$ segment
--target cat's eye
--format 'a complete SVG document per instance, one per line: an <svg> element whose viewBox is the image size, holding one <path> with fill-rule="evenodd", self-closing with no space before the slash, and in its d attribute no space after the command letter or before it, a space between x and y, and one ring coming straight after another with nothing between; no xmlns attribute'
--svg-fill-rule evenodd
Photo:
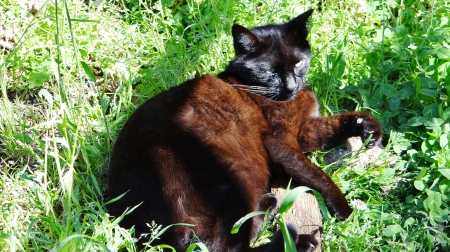
<svg viewBox="0 0 450 252"><path fill-rule="evenodd" d="M275 73L276 71L276 69L272 67L273 68L271 68L266 72L271 73Z"/></svg>
<svg viewBox="0 0 450 252"><path fill-rule="evenodd" d="M304 62L305 61L301 60L299 62L295 64L296 69L297 68L303 66Z"/></svg>

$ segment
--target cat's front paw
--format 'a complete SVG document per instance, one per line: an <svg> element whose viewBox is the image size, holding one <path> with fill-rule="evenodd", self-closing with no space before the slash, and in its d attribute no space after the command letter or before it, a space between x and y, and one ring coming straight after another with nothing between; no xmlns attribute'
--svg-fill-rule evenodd
<svg viewBox="0 0 450 252"><path fill-rule="evenodd" d="M345 202L340 202L331 204L326 202L327 207L331 215L336 215L341 221L345 221L351 214L353 211L348 204L346 200Z"/></svg>
<svg viewBox="0 0 450 252"><path fill-rule="evenodd" d="M380 124L377 119L369 115L365 114L359 116L357 116L356 115L355 122L354 121L356 127L355 128L360 132L356 132L358 136L360 136L363 143L364 143L370 138L366 146L370 148L375 146L379 144L381 140L382 133L382 129Z"/></svg>
<svg viewBox="0 0 450 252"><path fill-rule="evenodd" d="M352 208L348 204L347 200L340 190L336 187L337 188L330 188L326 191L322 191L321 194L324 200L328 210L332 216L334 216L338 217L341 221L345 221L351 214L353 212Z"/></svg>

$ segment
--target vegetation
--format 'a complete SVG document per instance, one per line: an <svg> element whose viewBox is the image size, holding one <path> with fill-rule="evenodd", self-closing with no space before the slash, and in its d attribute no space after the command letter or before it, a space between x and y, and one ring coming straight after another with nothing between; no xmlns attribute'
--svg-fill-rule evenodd
<svg viewBox="0 0 450 252"><path fill-rule="evenodd" d="M334 218L324 222L323 235L323 251L450 251L449 225L450 185L450 20L450 4L448 0L391 0L307 1L251 0L245 1L223 0L173 0L59 1L3 0L0 5L0 250L5 251L136 251L133 231L118 227L121 216L113 217L106 214L106 175L109 155L120 128L136 107L148 98L187 79L209 72L218 73L233 56L231 27L235 22L248 27L282 22L310 8L316 9L310 21L310 39L314 56L308 80L318 96L325 116L349 110L365 110L378 118L384 127L385 150L377 163L364 166L350 166L345 163L326 165L320 162L322 153L311 154L339 186L356 209L348 221L340 222ZM149 235L154 238L162 227L149 223Z"/></svg>

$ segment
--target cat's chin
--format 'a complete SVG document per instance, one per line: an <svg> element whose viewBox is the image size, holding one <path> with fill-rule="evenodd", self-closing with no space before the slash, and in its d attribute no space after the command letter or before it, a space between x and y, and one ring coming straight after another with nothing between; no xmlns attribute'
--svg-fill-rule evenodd
<svg viewBox="0 0 450 252"><path fill-rule="evenodd" d="M295 99L295 98L300 91L302 87L300 85L298 88L293 91L284 91L286 90L281 91L279 95L277 97L271 98L278 101L287 101Z"/></svg>

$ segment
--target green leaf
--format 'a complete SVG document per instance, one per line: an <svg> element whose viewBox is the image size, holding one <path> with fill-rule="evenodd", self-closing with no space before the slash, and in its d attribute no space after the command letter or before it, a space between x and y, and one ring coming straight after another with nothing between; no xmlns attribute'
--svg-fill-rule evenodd
<svg viewBox="0 0 450 252"><path fill-rule="evenodd" d="M402 98L408 98L414 95L415 94L415 90L412 86L408 86L403 88L398 91L398 96ZM412 84L413 83L409 84L412 85Z"/></svg>
<svg viewBox="0 0 450 252"><path fill-rule="evenodd" d="M442 47L438 49L436 53L439 59L448 60L450 60L450 49L443 47Z"/></svg>
<svg viewBox="0 0 450 252"><path fill-rule="evenodd" d="M53 96L48 92L49 91L45 89L41 89L38 94L42 99L42 97L49 103L49 107L52 108L53 106Z"/></svg>
<svg viewBox="0 0 450 252"><path fill-rule="evenodd" d="M50 79L50 77L47 73L37 72L32 72L29 77L29 81L30 83L29 87L32 88L37 88L41 87L44 83Z"/></svg>
<svg viewBox="0 0 450 252"><path fill-rule="evenodd" d="M440 192L436 192L431 190L427 190L427 194L428 196L424 201L423 203L425 208L431 210L435 210L440 208L442 204L441 194Z"/></svg>
<svg viewBox="0 0 450 252"><path fill-rule="evenodd" d="M394 111L398 111L398 110L400 106L400 100L398 96L393 96L395 97L390 97L389 100L389 106L390 110Z"/></svg>
<svg viewBox="0 0 450 252"><path fill-rule="evenodd" d="M427 77L420 77L420 80L423 88L432 89L438 89L439 87L439 85L437 81L431 78Z"/></svg>
<svg viewBox="0 0 450 252"><path fill-rule="evenodd" d="M450 179L446 178L444 178L444 179L440 181L439 185L439 189L441 193L441 194L445 195L449 195L450 197ZM450 170L449 172L448 170L446 175L444 175L445 177L450 176Z"/></svg>
<svg viewBox="0 0 450 252"><path fill-rule="evenodd" d="M164 244L159 244L161 245L157 245L153 247L152 248L150 251L162 251L160 250L167 251L162 249L169 249L173 252L176 252L175 248L172 247L172 246Z"/></svg>
<svg viewBox="0 0 450 252"><path fill-rule="evenodd" d="M204 252L208 252L209 251L207 247L206 247L204 243L200 242L199 242L191 244L187 249L186 252L192 252L196 250L193 250L197 247L201 248L200 249L200 251Z"/></svg>
<svg viewBox="0 0 450 252"><path fill-rule="evenodd" d="M326 220L330 220L331 219L331 215L328 210L327 208L324 200L320 193L315 190L312 190L312 191L316 198L318 202L319 209L321 210L322 214L322 215Z"/></svg>
<svg viewBox="0 0 450 252"><path fill-rule="evenodd" d="M431 130L440 129L441 125L445 123L444 122L443 119L439 118L430 118L432 119L428 121L423 124L425 125L427 129Z"/></svg>
<svg viewBox="0 0 450 252"><path fill-rule="evenodd" d="M438 105L436 102L425 107L423 111L423 116L427 118L435 118L439 117L438 112Z"/></svg>
<svg viewBox="0 0 450 252"><path fill-rule="evenodd" d="M439 168L438 171L444 176L448 179L450 180L450 168Z"/></svg>
<svg viewBox="0 0 450 252"><path fill-rule="evenodd" d="M414 218L410 217L405 221L403 226L406 227L413 225L417 222L416 221Z"/></svg>
<svg viewBox="0 0 450 252"><path fill-rule="evenodd" d="M440 147L443 148L448 147L449 140L449 136L446 134L442 134L440 137L439 143L440 141Z"/></svg>
<svg viewBox="0 0 450 252"><path fill-rule="evenodd" d="M239 230L243 223L249 219L257 215L266 214L266 212L262 211L254 211L256 212L252 212L246 215L237 221L233 226L231 232L231 234L235 234L238 233Z"/></svg>
<svg viewBox="0 0 450 252"><path fill-rule="evenodd" d="M81 65L85 72L91 80L91 81L96 82L96 79L94 74L89 66L86 62L82 61L80 61Z"/></svg>
<svg viewBox="0 0 450 252"><path fill-rule="evenodd" d="M381 86L381 90L382 94L388 97L397 97L398 95L398 91L394 86L387 84L382 84Z"/></svg>
<svg viewBox="0 0 450 252"><path fill-rule="evenodd" d="M165 227L159 231L156 235L156 237L159 237L168 229L174 226L182 226L193 227L196 225L184 223L175 223L177 224L172 224Z"/></svg>
<svg viewBox="0 0 450 252"><path fill-rule="evenodd" d="M427 123L427 119L421 116L416 116L408 120L408 125L414 127L423 125L426 121Z"/></svg>
<svg viewBox="0 0 450 252"><path fill-rule="evenodd" d="M431 217L437 222L444 223L442 222L447 222L449 219L449 210L447 209L437 209L430 212Z"/></svg>
<svg viewBox="0 0 450 252"><path fill-rule="evenodd" d="M303 193L312 189L305 186L300 186L288 191L287 192L282 201L278 210L278 214L279 212L280 214L288 212L294 203L296 198L302 193Z"/></svg>
<svg viewBox="0 0 450 252"><path fill-rule="evenodd" d="M414 186L417 190L422 191L426 188L426 185L424 181L422 180L417 180L415 181L414 182Z"/></svg>
<svg viewBox="0 0 450 252"><path fill-rule="evenodd" d="M429 97L433 97L437 94L437 90L425 88L422 88L420 91L420 93L424 95Z"/></svg>
<svg viewBox="0 0 450 252"><path fill-rule="evenodd" d="M276 221L279 226L283 236L285 245L285 251L288 252L297 252L294 241L288 230L285 219L284 220L284 216L282 213L282 220L276 217L275 218Z"/></svg>
<svg viewBox="0 0 450 252"><path fill-rule="evenodd" d="M401 226L397 224L393 225L389 225L384 228L382 232L383 236L387 236L391 237L396 235L402 231L403 230Z"/></svg>

